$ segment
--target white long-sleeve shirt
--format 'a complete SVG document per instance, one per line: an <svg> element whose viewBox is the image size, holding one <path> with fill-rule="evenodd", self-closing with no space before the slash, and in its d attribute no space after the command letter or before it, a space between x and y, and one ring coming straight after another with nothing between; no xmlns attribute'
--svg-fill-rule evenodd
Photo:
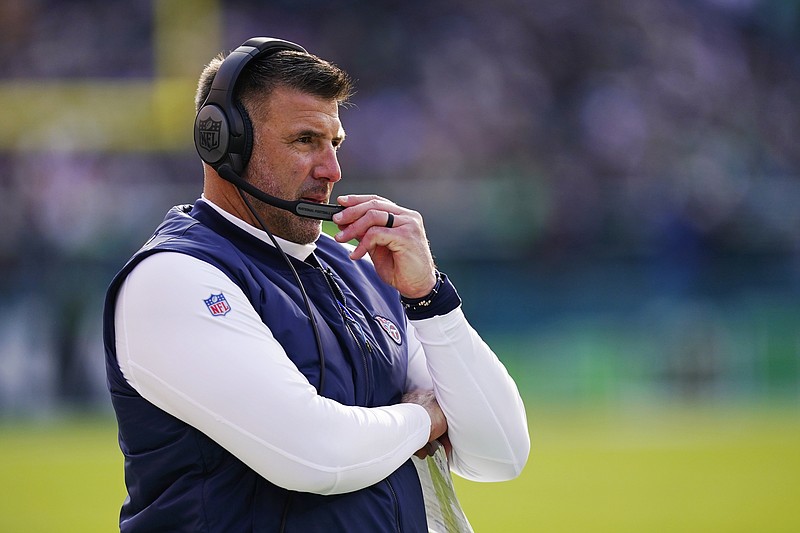
<svg viewBox="0 0 800 533"><path fill-rule="evenodd" d="M216 267L185 254L164 252L148 257L135 267L120 288L115 310L116 346L119 366L129 384L148 401L202 431L269 481L288 489L323 494L343 493L367 487L386 477L428 442L431 421L424 407L408 403L372 408L347 406L319 395L290 359L245 296L242 290ZM448 421L448 433L453 447L451 470L469 479L488 481L509 479L519 474L527 459L530 444L524 407L514 382L489 347L469 325L459 307L446 315L408 323L409 365L405 390L432 389ZM203 301L209 294L224 293L231 309L221 321L211 316ZM272 245L267 235L207 202L231 222ZM285 252L302 260L316 247L280 241Z"/></svg>

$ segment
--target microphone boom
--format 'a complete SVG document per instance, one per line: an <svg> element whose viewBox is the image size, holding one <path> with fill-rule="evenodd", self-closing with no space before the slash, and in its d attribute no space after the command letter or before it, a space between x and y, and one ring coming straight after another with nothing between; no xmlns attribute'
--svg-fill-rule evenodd
<svg viewBox="0 0 800 533"><path fill-rule="evenodd" d="M226 180L232 183L252 196L268 204L290 212L298 216L320 220L331 221L334 214L343 210L344 206L333 204L320 204L312 202L300 201L290 201L272 196L258 189L251 184L245 181L242 177L235 173L229 165L223 164L217 168L218 174Z"/></svg>

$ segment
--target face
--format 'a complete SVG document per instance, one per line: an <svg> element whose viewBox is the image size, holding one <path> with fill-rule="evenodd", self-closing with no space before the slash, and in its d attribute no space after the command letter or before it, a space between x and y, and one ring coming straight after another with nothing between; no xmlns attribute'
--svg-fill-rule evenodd
<svg viewBox="0 0 800 533"><path fill-rule="evenodd" d="M338 162L337 151L345 136L338 114L338 104L333 100L326 100L291 89L279 87L274 90L269 97L266 105L251 113L254 130L254 143L252 155L243 178L270 195L289 200L301 200L320 203L329 203L334 184L341 179L341 170ZM305 244L313 242L320 236L321 221L300 217L254 199L253 206L272 233L289 241Z"/></svg>

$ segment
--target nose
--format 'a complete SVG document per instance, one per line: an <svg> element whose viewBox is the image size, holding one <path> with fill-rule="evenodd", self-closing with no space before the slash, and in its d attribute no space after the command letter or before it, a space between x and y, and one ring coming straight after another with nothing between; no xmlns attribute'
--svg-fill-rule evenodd
<svg viewBox="0 0 800 533"><path fill-rule="evenodd" d="M341 169L338 160L338 155L336 149L333 145L329 144L323 149L317 164L314 169L313 177L316 179L326 180L332 183L338 182L341 178Z"/></svg>

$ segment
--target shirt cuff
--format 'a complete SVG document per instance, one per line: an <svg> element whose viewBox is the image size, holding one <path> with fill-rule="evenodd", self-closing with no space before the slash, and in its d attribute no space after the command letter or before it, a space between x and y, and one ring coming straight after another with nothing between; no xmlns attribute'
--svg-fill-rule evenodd
<svg viewBox="0 0 800 533"><path fill-rule="evenodd" d="M446 315L459 307L462 302L454 286L445 273L438 272L439 279L437 284L432 293L422 298L414 300L402 299L404 309L409 320L422 320L438 316Z"/></svg>

